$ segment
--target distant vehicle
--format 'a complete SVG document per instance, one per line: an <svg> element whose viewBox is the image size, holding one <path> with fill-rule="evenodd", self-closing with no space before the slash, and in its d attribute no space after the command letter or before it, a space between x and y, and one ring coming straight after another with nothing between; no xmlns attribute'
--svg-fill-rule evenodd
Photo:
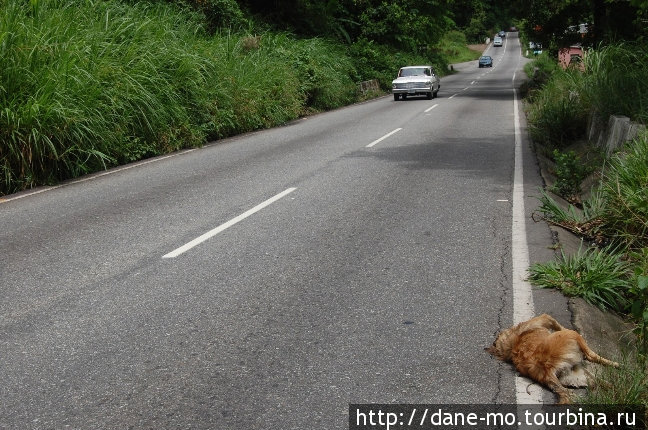
<svg viewBox="0 0 648 430"><path fill-rule="evenodd" d="M394 100L405 99L411 95L426 95L429 100L436 97L440 87L440 79L436 74L433 67L428 65L422 66L412 66L404 67L399 70L397 78L392 83L392 91L394 96Z"/></svg>
<svg viewBox="0 0 648 430"><path fill-rule="evenodd" d="M479 59L479 68L486 67L493 67L493 64L492 57L488 56L481 56Z"/></svg>
<svg viewBox="0 0 648 430"><path fill-rule="evenodd" d="M495 36L493 40L493 46L495 47L499 47L503 46L503 39L499 36Z"/></svg>
<svg viewBox="0 0 648 430"><path fill-rule="evenodd" d="M499 31L498 36L502 38L506 37L506 32L504 30L500 30L502 31Z"/></svg>

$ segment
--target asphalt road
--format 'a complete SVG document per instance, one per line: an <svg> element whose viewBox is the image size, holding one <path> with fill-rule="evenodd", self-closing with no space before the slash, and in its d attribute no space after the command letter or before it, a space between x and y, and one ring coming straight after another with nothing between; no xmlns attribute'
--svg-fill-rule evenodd
<svg viewBox="0 0 648 430"><path fill-rule="evenodd" d="M443 78L438 99L412 98L398 102L386 97L297 121L286 126L229 139L202 148L152 160L32 193L4 197L0 211L0 428L82 428L345 429L349 403L515 403L513 372L483 351L500 328L512 324L511 259L511 206L514 164L514 74L523 75L518 37L510 32L504 48L488 48L496 63L492 69L478 69L475 61L457 67L458 73ZM532 188L540 184L529 149L525 145L525 181ZM549 231L532 225L529 243L541 249Z"/></svg>

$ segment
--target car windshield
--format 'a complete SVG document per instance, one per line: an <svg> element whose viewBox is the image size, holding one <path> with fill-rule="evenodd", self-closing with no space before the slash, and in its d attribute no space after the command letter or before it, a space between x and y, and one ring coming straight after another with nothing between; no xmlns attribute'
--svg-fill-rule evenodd
<svg viewBox="0 0 648 430"><path fill-rule="evenodd" d="M413 68L401 69L398 77L419 76L426 75L430 76L429 69L425 68L421 67L423 68Z"/></svg>
<svg viewBox="0 0 648 430"><path fill-rule="evenodd" d="M489 56L484 56L480 58L483 60L489 60L492 58Z"/></svg>

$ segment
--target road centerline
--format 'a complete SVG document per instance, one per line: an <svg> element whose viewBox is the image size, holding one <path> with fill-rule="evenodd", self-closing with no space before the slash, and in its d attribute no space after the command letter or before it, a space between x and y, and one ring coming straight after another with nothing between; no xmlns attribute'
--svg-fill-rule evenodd
<svg viewBox="0 0 648 430"><path fill-rule="evenodd" d="M424 113L428 113L429 112L438 106L438 104L434 104L434 105L428 108L424 111Z"/></svg>
<svg viewBox="0 0 648 430"><path fill-rule="evenodd" d="M182 246L164 255L162 258L166 259L169 258L174 258L202 243L221 232L254 214L294 191L297 189L295 188L289 188L261 203L253 208L207 232Z"/></svg>
<svg viewBox="0 0 648 430"><path fill-rule="evenodd" d="M367 148L371 148L372 147L378 143L384 140L398 132L402 130L402 128L398 128L394 130L381 137L380 138L375 140L366 146Z"/></svg>

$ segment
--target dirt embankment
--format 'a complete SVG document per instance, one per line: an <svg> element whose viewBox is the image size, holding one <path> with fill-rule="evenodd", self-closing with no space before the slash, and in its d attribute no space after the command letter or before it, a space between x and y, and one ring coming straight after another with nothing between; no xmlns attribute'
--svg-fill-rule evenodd
<svg viewBox="0 0 648 430"><path fill-rule="evenodd" d="M467 45L469 49L482 53L486 49L488 45L486 44L473 44L471 45Z"/></svg>

